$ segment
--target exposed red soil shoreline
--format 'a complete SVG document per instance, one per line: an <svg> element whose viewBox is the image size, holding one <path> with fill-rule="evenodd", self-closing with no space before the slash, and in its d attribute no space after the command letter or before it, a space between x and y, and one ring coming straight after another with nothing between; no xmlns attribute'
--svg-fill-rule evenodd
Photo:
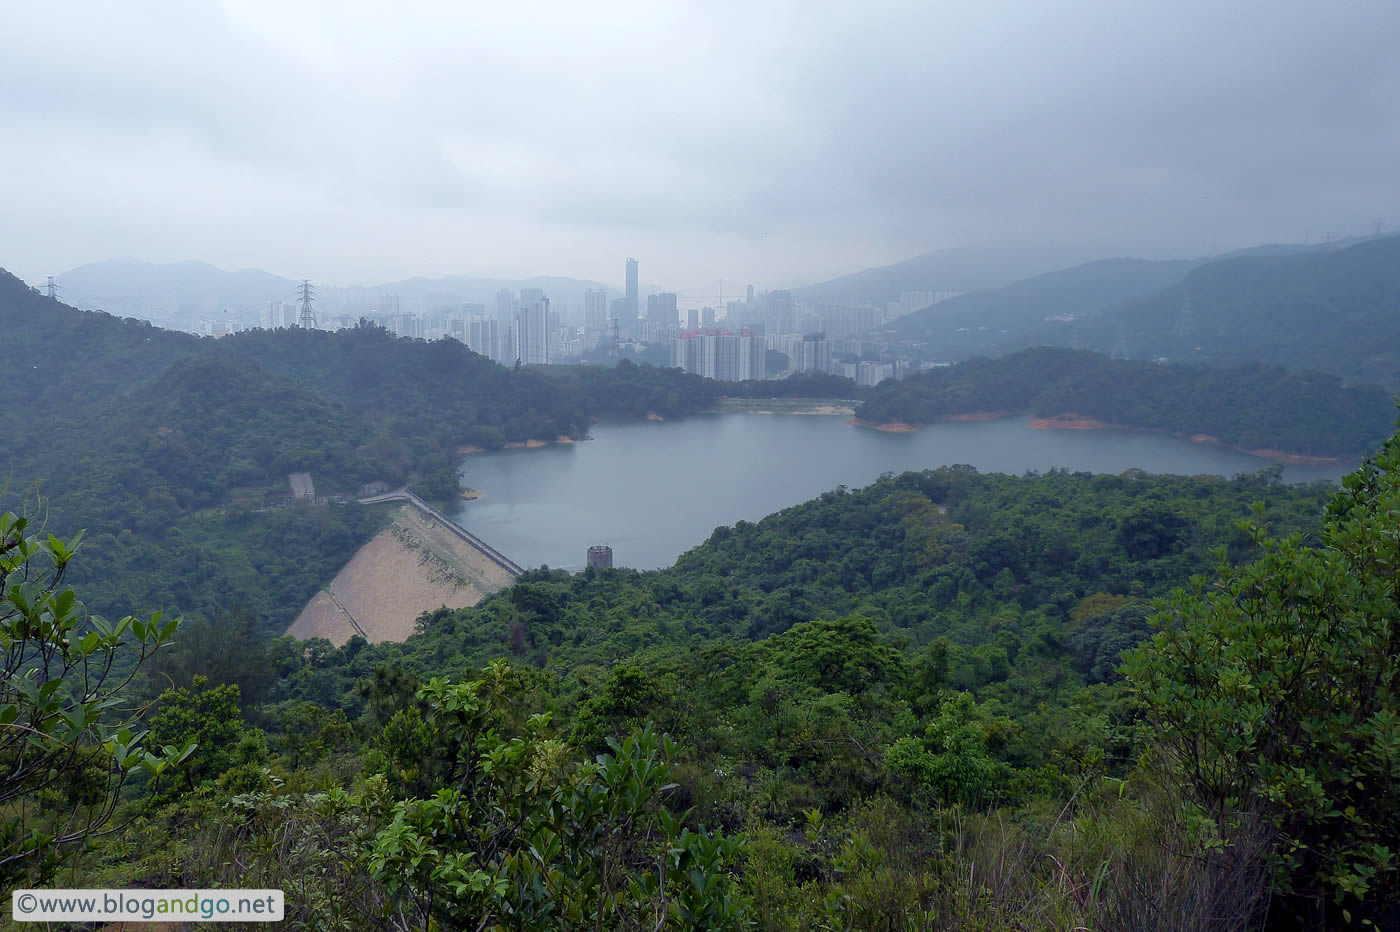
<svg viewBox="0 0 1400 932"><path fill-rule="evenodd" d="M888 432L904 433L918 431L923 425L913 425L902 422L875 423L864 421L858 418L853 417L846 420L842 423L854 426Z"/></svg>
<svg viewBox="0 0 1400 932"><path fill-rule="evenodd" d="M592 439L590 436L573 437L566 435L560 435L556 440L548 441L533 439L525 441L513 441L505 443L502 448L511 450L526 449L535 449L559 444L566 445ZM456 448L459 455L472 455L489 452L486 448L473 445L463 445Z"/></svg>
<svg viewBox="0 0 1400 932"><path fill-rule="evenodd" d="M1177 433L1155 428L1146 428L1110 423L1075 413L1067 412L1048 417L1031 417L1025 425L1031 429L1052 430L1127 430L1163 433L1195 443L1222 447L1274 462L1292 465L1337 465L1360 457L1320 456L1290 453L1268 448L1250 449L1229 444L1217 437L1202 433ZM845 423L872 429L903 432L918 430L927 425L912 425L902 422L878 424L852 418ZM987 421L1009 416L1009 411L994 412L978 411L941 418L940 421Z"/></svg>
<svg viewBox="0 0 1400 932"><path fill-rule="evenodd" d="M1032 429L1051 430L1094 430L1117 429L1134 429L1121 425L1117 425L1095 419L1074 414L1062 414L1047 418L1031 417L1026 426Z"/></svg>
<svg viewBox="0 0 1400 932"><path fill-rule="evenodd" d="M1266 448L1251 449L1229 444L1217 436L1201 433L1170 432L1161 429L1136 427L1110 423L1072 413L1066 413L1047 418L1031 418L1026 426L1035 429L1096 430L1139 430L1167 434L1195 443L1222 447L1275 462L1294 465L1330 465L1341 464L1345 459L1337 456L1318 456L1292 453Z"/></svg>
<svg viewBox="0 0 1400 932"><path fill-rule="evenodd" d="M898 421L881 423L872 422L853 417L843 421L849 425L888 432L914 432L927 425L916 425ZM940 419L940 422L979 422L995 420L1008 416L1010 412L1004 411L976 411L951 415Z"/></svg>
<svg viewBox="0 0 1400 932"><path fill-rule="evenodd" d="M982 422L996 420L1009 416L1010 412L1003 410L996 410L986 411L980 410L971 412L949 415L941 420L949 422Z"/></svg>

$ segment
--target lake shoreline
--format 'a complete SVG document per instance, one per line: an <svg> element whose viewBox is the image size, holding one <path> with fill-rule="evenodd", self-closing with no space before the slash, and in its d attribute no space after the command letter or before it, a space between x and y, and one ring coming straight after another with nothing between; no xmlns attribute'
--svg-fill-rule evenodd
<svg viewBox="0 0 1400 932"><path fill-rule="evenodd" d="M938 424L987 422L1025 415L1003 410L979 410L948 415L927 423L911 423L900 421L875 422L854 416L853 403L836 400L794 399L726 399L713 409L699 414L838 416L848 415L842 423L859 428L887 433L914 433ZM1323 455L1292 453L1270 448L1248 448L1228 443L1216 436L1200 432L1175 432L1160 428L1141 427L1108 422L1072 412L1047 416L1030 415L1024 427L1036 430L1069 431L1121 431L1158 434L1198 444L1217 447L1278 464L1328 466L1360 463L1365 454ZM463 457L505 450L539 449L559 445L569 445L593 439L587 434L580 436L561 435L552 441L535 439L507 442L502 447L490 449L475 445L462 445L456 448L457 454ZM664 423L667 419L650 411L643 420L654 423Z"/></svg>
<svg viewBox="0 0 1400 932"><path fill-rule="evenodd" d="M724 397L711 409L710 413L778 415L787 414L807 416L836 416L849 417L853 415L858 402L846 399L774 398L761 399L753 398Z"/></svg>
<svg viewBox="0 0 1400 932"><path fill-rule="evenodd" d="M997 420L1011 416L1011 412L1002 410L986 411L979 410L946 416L928 424L912 424L902 421L874 422L856 417L849 418L843 423L860 428L887 432L908 433L917 431L933 424L944 423L977 423Z"/></svg>
<svg viewBox="0 0 1400 932"><path fill-rule="evenodd" d="M1228 443L1216 436L1198 432L1175 432L1160 428L1143 427L1113 423L1071 412L1047 416L1031 416L1025 426L1030 429L1041 430L1091 431L1114 430L1153 433L1169 436L1198 444L1215 446L1276 463L1291 465L1343 465L1350 462L1359 462L1365 454L1323 455L1292 453L1269 448L1248 448ZM980 422L1015 416L1009 411L976 411L960 414L950 415L928 424L915 425L900 421L877 423L853 417L845 422L861 428L900 433L917 431L936 423L959 422Z"/></svg>
<svg viewBox="0 0 1400 932"><path fill-rule="evenodd" d="M1032 417L1026 425L1032 429L1065 430L1132 430L1159 433L1196 443L1220 447L1275 462L1293 465L1340 465L1351 460L1360 460L1362 455L1348 456L1325 456L1289 453L1269 448L1246 448L1226 442L1216 436L1203 433L1174 432L1159 428L1137 427L1110 423L1072 413L1066 413L1046 418Z"/></svg>
<svg viewBox="0 0 1400 932"><path fill-rule="evenodd" d="M560 435L555 440L549 441L534 439L523 441L512 441L505 443L502 447L491 449L475 445L460 445L455 449L458 456L468 456L504 450L537 449L557 445L569 445L593 439L587 435L576 437L565 435Z"/></svg>

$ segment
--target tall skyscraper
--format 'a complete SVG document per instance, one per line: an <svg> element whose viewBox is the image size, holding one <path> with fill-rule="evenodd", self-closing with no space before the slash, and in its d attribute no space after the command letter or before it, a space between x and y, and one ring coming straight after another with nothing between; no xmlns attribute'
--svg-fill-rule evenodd
<svg viewBox="0 0 1400 932"><path fill-rule="evenodd" d="M601 333L607 329L607 306L606 291L602 289L590 290L585 291L585 317L584 324L586 330Z"/></svg>
<svg viewBox="0 0 1400 932"><path fill-rule="evenodd" d="M473 351L499 362L500 343L498 323L495 319L482 316L476 316L469 319L466 323L466 343Z"/></svg>
<svg viewBox="0 0 1400 932"><path fill-rule="evenodd" d="M613 302L613 316L617 321L622 335L629 338L636 338L639 334L638 322L639 314L637 291L637 263L635 259L628 258L627 263L627 295Z"/></svg>
<svg viewBox="0 0 1400 932"><path fill-rule="evenodd" d="M739 337L739 355L737 381L767 379L766 364L766 338L746 332Z"/></svg>
<svg viewBox="0 0 1400 932"><path fill-rule="evenodd" d="M517 357L523 365L544 365L550 362L549 300L541 294L528 305L523 305L517 310L515 341Z"/></svg>
<svg viewBox="0 0 1400 932"><path fill-rule="evenodd" d="M497 292L496 299L496 319L503 324L508 324L513 320L515 308L515 293L509 289L502 289Z"/></svg>
<svg viewBox="0 0 1400 932"><path fill-rule="evenodd" d="M677 307L678 297L674 292L648 296L648 318L657 326L675 326L678 322L678 311Z"/></svg>
<svg viewBox="0 0 1400 932"><path fill-rule="evenodd" d="M768 305L766 317L768 332L781 333L790 333L796 331L796 322L791 292L784 290L780 290L767 293Z"/></svg>
<svg viewBox="0 0 1400 932"><path fill-rule="evenodd" d="M630 315L634 328L639 312L638 263L636 259L629 257L626 261L626 299L630 308Z"/></svg>

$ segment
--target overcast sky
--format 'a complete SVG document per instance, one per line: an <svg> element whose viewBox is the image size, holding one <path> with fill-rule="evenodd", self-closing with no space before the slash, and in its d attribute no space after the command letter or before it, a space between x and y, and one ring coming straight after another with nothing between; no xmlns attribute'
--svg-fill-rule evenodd
<svg viewBox="0 0 1400 932"><path fill-rule="evenodd" d="M1121 254L1193 254L1255 243L1400 228L1400 4L1389 0L1059 0L911 0L903 3L669 2L296 2L292 0L55 2L0 5L0 264L32 282L89 261L125 255L159 262L192 259L347 285L450 272L510 277L554 273L620 283L624 256L640 258L643 279L690 292L723 278L727 289L819 280L942 246L1008 241L1074 243Z"/></svg>

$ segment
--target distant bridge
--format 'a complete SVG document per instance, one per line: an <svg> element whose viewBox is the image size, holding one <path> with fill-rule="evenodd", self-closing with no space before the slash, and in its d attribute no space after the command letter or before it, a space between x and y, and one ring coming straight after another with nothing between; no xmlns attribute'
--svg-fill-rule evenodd
<svg viewBox="0 0 1400 932"><path fill-rule="evenodd" d="M437 509L405 488L382 494L358 499L358 503L366 505L394 501L407 501L421 511L439 522L450 531L497 564L513 577L523 574L525 570Z"/></svg>

